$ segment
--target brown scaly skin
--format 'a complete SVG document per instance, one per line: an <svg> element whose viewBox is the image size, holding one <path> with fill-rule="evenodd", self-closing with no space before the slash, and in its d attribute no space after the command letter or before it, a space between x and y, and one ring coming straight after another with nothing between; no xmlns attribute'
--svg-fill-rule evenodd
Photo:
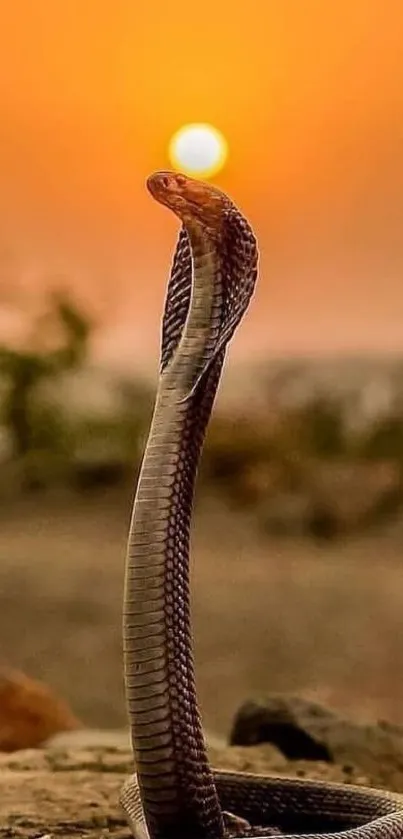
<svg viewBox="0 0 403 839"><path fill-rule="evenodd" d="M162 170L150 176L147 181L147 187L154 198L160 203L166 206L173 211L188 229L192 229L199 225L203 230L205 234L215 237L219 236L224 221L223 216L224 211L230 207L231 203L227 196L217 188L211 185L188 177L184 175Z"/></svg>
<svg viewBox="0 0 403 839"><path fill-rule="evenodd" d="M249 304L257 274L257 244L249 224L228 197L213 186L170 172L159 172L149 178L147 186L155 199L173 211L183 223L169 281L163 321L161 372L155 409L138 484L129 537L124 604L124 647L126 694L137 774L126 782L120 799L136 839L221 839L228 835L259 837L284 833L291 839L300 839L301 833L310 839L403 839L403 799L385 792L296 779L276 778L212 771L208 763L197 702L193 665L189 593L189 537L195 480L198 462L228 343Z"/></svg>

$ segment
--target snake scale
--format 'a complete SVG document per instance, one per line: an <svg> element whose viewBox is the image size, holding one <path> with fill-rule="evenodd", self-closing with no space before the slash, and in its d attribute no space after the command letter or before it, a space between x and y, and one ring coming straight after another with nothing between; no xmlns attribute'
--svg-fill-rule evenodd
<svg viewBox="0 0 403 839"><path fill-rule="evenodd" d="M126 565L123 624L125 688L136 772L123 786L121 802L135 839L222 839L229 836L260 837L274 835L322 837L337 835L346 839L403 839L403 799L387 792L323 782L214 771L209 766L197 702L192 647L189 578L190 525L197 468L227 346L253 295L258 269L257 241L248 222L225 194L213 186L173 172L157 172L147 180L152 197L172 210L182 222L168 285L162 328L162 347L159 384L152 422L139 476L129 535Z"/></svg>

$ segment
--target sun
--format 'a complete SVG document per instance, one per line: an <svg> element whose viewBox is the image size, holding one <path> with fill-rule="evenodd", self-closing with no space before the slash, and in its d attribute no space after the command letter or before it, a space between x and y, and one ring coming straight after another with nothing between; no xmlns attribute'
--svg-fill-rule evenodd
<svg viewBox="0 0 403 839"><path fill-rule="evenodd" d="M205 178L210 178L219 172L225 164L228 154L228 144L221 132L213 126L206 123L196 123L183 126L171 138L168 151L170 160L175 168L191 176L201 176Z"/></svg>

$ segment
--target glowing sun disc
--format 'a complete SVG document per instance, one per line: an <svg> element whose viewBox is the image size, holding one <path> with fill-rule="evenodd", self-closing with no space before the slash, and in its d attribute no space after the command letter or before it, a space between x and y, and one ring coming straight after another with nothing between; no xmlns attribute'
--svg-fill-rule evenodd
<svg viewBox="0 0 403 839"><path fill-rule="evenodd" d="M202 176L206 178L211 177L223 168L228 155L228 144L220 131L211 125L202 123L196 123L184 126L175 133L171 139L169 146L169 158L175 168L191 176Z"/></svg>

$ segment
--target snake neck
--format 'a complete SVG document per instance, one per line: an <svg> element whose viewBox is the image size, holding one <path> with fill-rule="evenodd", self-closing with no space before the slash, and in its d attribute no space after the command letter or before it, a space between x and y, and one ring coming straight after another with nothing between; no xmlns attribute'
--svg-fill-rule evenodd
<svg viewBox="0 0 403 839"><path fill-rule="evenodd" d="M217 247L213 240L207 238L195 227L189 231L193 268L193 272L189 310L182 337L177 350L161 377L159 392L167 397L171 394L175 401L183 401L194 391L194 383L198 381L206 366L216 342L220 326L220 318L222 303L222 285L221 264Z"/></svg>
<svg viewBox="0 0 403 839"><path fill-rule="evenodd" d="M178 348L161 377L152 423L140 473L130 529L126 571L124 614L124 653L126 690L132 741L145 819L152 839L189 836L202 839L222 836L224 832L221 810L207 757L196 697L190 617L189 572L189 547L191 519L196 473L206 428L217 388L224 356L223 351L211 365L196 389L192 392L192 384L204 368L218 329L222 290L219 257L215 245L196 233L191 238L193 265L193 281L189 312Z"/></svg>

